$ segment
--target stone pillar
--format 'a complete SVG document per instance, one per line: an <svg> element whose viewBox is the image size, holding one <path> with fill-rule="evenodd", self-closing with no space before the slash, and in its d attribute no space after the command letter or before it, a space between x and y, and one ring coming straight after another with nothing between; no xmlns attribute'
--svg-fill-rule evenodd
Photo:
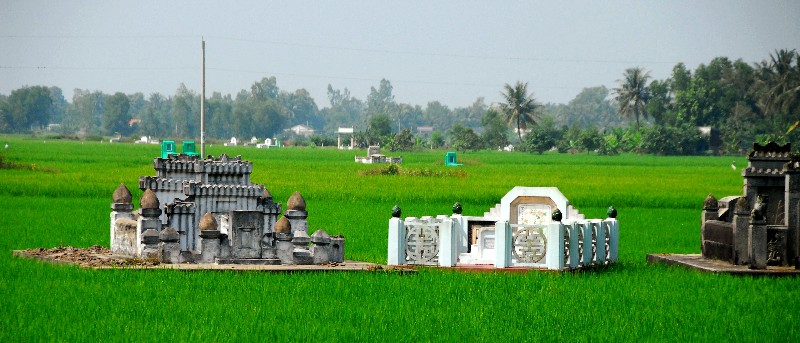
<svg viewBox="0 0 800 343"><path fill-rule="evenodd" d="M116 235L117 228L116 224L118 220L134 220L132 196L128 188L122 182L112 195L113 201L111 205L112 211L110 215L110 244L112 253L119 254L125 251L131 251L129 246L127 250L120 246L122 242L118 242Z"/></svg>
<svg viewBox="0 0 800 343"><path fill-rule="evenodd" d="M462 205L457 201L453 206L453 213L450 218L453 220L455 227L454 237L455 241L456 257L458 257L460 253L466 253L468 250L469 241L468 243L468 226L462 215L463 210Z"/></svg>
<svg viewBox="0 0 800 343"><path fill-rule="evenodd" d="M705 257L705 223L710 220L718 220L718 210L719 206L717 201L713 194L708 194L705 200L701 217L701 251Z"/></svg>
<svg viewBox="0 0 800 343"><path fill-rule="evenodd" d="M750 211L746 198L742 196L737 199L733 215L732 225L733 233L734 255L734 263L738 265L743 265L749 263L750 259L748 241L749 243L749 233Z"/></svg>
<svg viewBox="0 0 800 343"><path fill-rule="evenodd" d="M145 191L140 200L140 216L137 221L137 234L136 241L138 245L137 252L137 256L142 257L142 252L144 248L143 235L144 232L150 229L154 230L157 238L161 230L162 225L160 217L161 213L158 199L153 191L148 188Z"/></svg>
<svg viewBox="0 0 800 343"><path fill-rule="evenodd" d="M221 232L219 231L218 224L213 216L210 212L206 212L199 224L200 234L200 252L198 258L197 263L214 263L219 256L220 258L220 240Z"/></svg>
<svg viewBox="0 0 800 343"><path fill-rule="evenodd" d="M546 237L548 242L546 253L546 264L548 269L553 270L561 270L565 268L565 243L564 226L559 222L550 222L545 230Z"/></svg>
<svg viewBox="0 0 800 343"><path fill-rule="evenodd" d="M617 219L617 210L610 206L607 213L608 217L604 223L609 229L609 242L608 263L614 263L618 262L619 248L619 223Z"/></svg>
<svg viewBox="0 0 800 343"><path fill-rule="evenodd" d="M275 227L276 249L276 254L281 264L288 265L294 264L294 246L292 243L293 236L291 232L291 227L288 219L284 216L277 220Z"/></svg>
<svg viewBox="0 0 800 343"><path fill-rule="evenodd" d="M310 251L314 264L323 264L331 262L331 247L330 245L331 241L330 237L325 230L317 230L311 237L311 241L312 245Z"/></svg>
<svg viewBox="0 0 800 343"><path fill-rule="evenodd" d="M800 160L794 158L784 165L785 183L785 197L784 201L785 213L785 223L787 227L786 242L786 261L790 264L798 265L800 261Z"/></svg>
<svg viewBox="0 0 800 343"><path fill-rule="evenodd" d="M751 215L748 236L748 246L750 261L750 269L766 269L767 263L767 230L766 221L764 217L765 213L761 213L756 209L754 209Z"/></svg>
<svg viewBox="0 0 800 343"><path fill-rule="evenodd" d="M168 227L160 233L159 238L161 242L161 260L163 263L174 264L183 262L181 255L180 244L179 242L180 236L177 230L173 227Z"/></svg>
<svg viewBox="0 0 800 343"><path fill-rule="evenodd" d="M443 218L438 218L442 220L440 225L439 236L439 265L445 267L450 267L455 266L457 259L457 247L455 237L456 236L454 221L446 217L445 217Z"/></svg>
<svg viewBox="0 0 800 343"><path fill-rule="evenodd" d="M142 248L140 256L143 259L159 259L160 255L159 242L159 232L154 229L146 229L142 234Z"/></svg>
<svg viewBox="0 0 800 343"><path fill-rule="evenodd" d="M303 198L299 192L294 192L287 202L287 209L285 212L284 217L288 219L291 225L292 234L295 235L297 231L305 231L307 234L308 226L306 219L308 216L306 209L306 204Z"/></svg>
<svg viewBox="0 0 800 343"><path fill-rule="evenodd" d="M331 251L331 262L335 262L340 263L344 262L344 257L345 241L343 236L339 235L331 237L331 243L330 247Z"/></svg>
<svg viewBox="0 0 800 343"><path fill-rule="evenodd" d="M406 247L406 234L404 222L400 217L401 217L402 212L400 207L396 205L392 210L392 217L389 222L388 235L388 254L387 265L401 265L406 263L405 249Z"/></svg>
<svg viewBox="0 0 800 343"><path fill-rule="evenodd" d="M313 264L313 259L310 252L309 248L309 244L311 240L306 231L301 231L297 230L293 235L292 244L294 244L293 258L295 264L307 265L308 264Z"/></svg>
<svg viewBox="0 0 800 343"><path fill-rule="evenodd" d="M495 225L495 268L505 268L511 266L512 244L512 234L509 222L505 221L498 221Z"/></svg>

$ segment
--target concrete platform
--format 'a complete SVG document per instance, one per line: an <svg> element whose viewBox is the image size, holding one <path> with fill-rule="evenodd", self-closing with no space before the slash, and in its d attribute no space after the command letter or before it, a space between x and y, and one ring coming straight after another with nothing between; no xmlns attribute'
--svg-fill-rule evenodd
<svg viewBox="0 0 800 343"><path fill-rule="evenodd" d="M796 269L792 266L769 266L764 270L749 269L748 266L734 265L724 261L708 259L699 254L647 254L647 263L659 263L669 265L677 265L692 269L710 273L723 273L735 275L768 276L774 277L793 276L800 276L800 270Z"/></svg>

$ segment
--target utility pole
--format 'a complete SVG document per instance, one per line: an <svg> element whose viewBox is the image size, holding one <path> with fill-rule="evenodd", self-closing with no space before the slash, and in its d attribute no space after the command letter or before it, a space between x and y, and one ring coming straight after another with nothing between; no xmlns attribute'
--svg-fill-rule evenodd
<svg viewBox="0 0 800 343"><path fill-rule="evenodd" d="M200 119L200 155L201 159L205 157L205 97L205 44L204 39L205 38L201 37L202 47L202 79L201 96Z"/></svg>

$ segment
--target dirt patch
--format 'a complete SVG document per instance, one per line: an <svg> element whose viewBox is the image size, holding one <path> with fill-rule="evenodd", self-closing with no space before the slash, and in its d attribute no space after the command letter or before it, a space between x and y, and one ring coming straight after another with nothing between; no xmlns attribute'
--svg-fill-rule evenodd
<svg viewBox="0 0 800 343"><path fill-rule="evenodd" d="M159 261L134 258L128 258L112 255L109 248L97 245L86 248L78 248L70 246L50 248L51 249L39 248L15 251L15 255L20 255L58 263L76 264L82 267L96 268L119 267L132 267L137 266L146 267L150 267L159 265Z"/></svg>

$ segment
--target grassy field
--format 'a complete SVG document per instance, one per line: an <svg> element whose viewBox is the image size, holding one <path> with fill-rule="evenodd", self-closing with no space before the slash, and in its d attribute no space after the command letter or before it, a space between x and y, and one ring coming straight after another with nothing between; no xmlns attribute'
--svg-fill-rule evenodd
<svg viewBox="0 0 800 343"><path fill-rule="evenodd" d="M743 157L684 157L565 155L486 152L459 154L460 172L443 167L443 151L404 153L404 171L435 176L364 175L377 166L354 164L352 151L307 148L270 150L208 146L209 154L241 155L254 163L253 182L264 183L276 199L284 204L293 191L300 191L306 200L311 231L321 228L346 235L346 258L385 263L388 219L395 203L402 207L404 216L448 214L454 201L462 203L465 215L481 215L514 186L557 186L577 208L591 217L603 217L609 204L618 208L621 225L620 264L602 272L503 274L424 270L414 276L391 273L285 274L119 270L88 270L11 257L11 250L38 247L108 245L108 218L112 191L123 181L132 191L138 205L138 176L153 174L152 160L160 151L156 145L82 143L0 136L4 161L20 167L0 171L0 341L131 341L135 340L278 341L555 341L797 341L800 336L800 284L797 279L734 277L645 264L647 252L699 253L700 208L708 192L720 196L741 194L742 177L729 166L734 159L739 167L747 164Z"/></svg>

